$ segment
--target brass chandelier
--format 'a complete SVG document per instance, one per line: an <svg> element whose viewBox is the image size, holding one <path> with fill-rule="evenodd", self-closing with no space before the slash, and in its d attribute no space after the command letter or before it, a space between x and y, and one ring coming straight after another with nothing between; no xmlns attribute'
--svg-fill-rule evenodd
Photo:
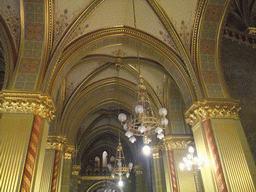
<svg viewBox="0 0 256 192"><path fill-rule="evenodd" d="M159 109L159 115L155 113L150 103L147 92L146 87L143 83L140 70L139 51L138 44L137 46L138 69L140 77L140 82L138 86L138 100L135 104L135 110L134 117L127 118L124 113L119 114L118 118L126 132L125 134L129 139L130 143L134 143L136 140L135 136L143 136L143 143L147 145L151 142L151 136L157 133L157 138L161 140L164 136L163 131L166 127L168 125L168 121L166 117L168 111L164 108ZM137 29L136 24L135 4L132 0L133 5L134 25L135 29Z"/></svg>
<svg viewBox="0 0 256 192"><path fill-rule="evenodd" d="M124 176L125 175L128 179L130 175L130 171L132 170L133 165L134 164L130 162L128 166L126 166L125 159L122 146L120 140L120 132L119 135L119 141L116 154L116 157L113 168L111 165L111 164L106 165L111 173L111 177L114 179L116 175L117 177L118 175L119 179L118 185L121 187L123 186L122 176Z"/></svg>
<svg viewBox="0 0 256 192"><path fill-rule="evenodd" d="M133 144L136 140L135 136L140 136L144 137L142 139L144 144L148 144L152 141L150 137L155 134L157 134L157 138L161 140L164 136L163 132L167 125L168 125L168 121L166 117L168 111L164 108L159 109L159 115L155 113L149 101L148 96L145 85L143 85L142 79L140 79L140 83L138 86L138 97L139 97L135 107L135 112L134 117L131 116L128 120L124 113L119 114L118 118L121 123L123 127L126 131L125 135L128 137L130 142Z"/></svg>

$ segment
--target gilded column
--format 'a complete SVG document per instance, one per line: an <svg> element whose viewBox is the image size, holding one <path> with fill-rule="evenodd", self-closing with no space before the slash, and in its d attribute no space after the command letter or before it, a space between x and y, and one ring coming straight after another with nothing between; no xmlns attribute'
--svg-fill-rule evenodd
<svg viewBox="0 0 256 192"><path fill-rule="evenodd" d="M164 159L166 180L166 190L175 192L176 191L189 191L191 192L196 191L196 184L194 178L194 176L192 172L188 172L182 171L178 168L178 163L182 162L182 158L186 155L188 146L192 144L193 142L193 138L192 136L182 135L177 136L175 135L168 135L163 139L163 143L161 144L161 148L162 148L166 155L163 156Z"/></svg>
<svg viewBox="0 0 256 192"><path fill-rule="evenodd" d="M255 167L243 129L239 119L238 112L240 110L238 101L232 100L201 100L203 101L198 101L192 105L190 109L186 112L187 122L192 125L196 144L198 149L204 154L209 156L211 161L211 169L213 173L213 178L214 182L205 184L206 180L210 180L209 178L210 174L203 174L203 179L205 185L205 189L210 188L207 184L213 186L216 182L216 186L217 191L255 191Z"/></svg>
<svg viewBox="0 0 256 192"><path fill-rule="evenodd" d="M45 145L45 135L47 135L49 126L48 125L54 116L55 108L51 99L47 96L41 93L31 93L14 91L12 92L2 91L0 94L0 113L2 113L0 124L0 167L1 177L5 177L0 179L0 187L1 191L34 191L39 182L42 171L42 166L40 166L41 161L45 153L43 149Z"/></svg>

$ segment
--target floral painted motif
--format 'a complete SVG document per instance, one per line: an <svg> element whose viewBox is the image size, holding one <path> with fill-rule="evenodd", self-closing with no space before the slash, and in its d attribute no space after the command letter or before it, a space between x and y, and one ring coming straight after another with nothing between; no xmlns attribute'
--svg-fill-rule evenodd
<svg viewBox="0 0 256 192"><path fill-rule="evenodd" d="M62 14L58 17L57 16L58 20L56 20L55 25L56 23L55 32L55 38L54 45L58 44L57 43L60 39L64 32L67 28L71 22L74 18L75 13L73 13L73 17L69 18L68 15L68 9L65 9ZM67 41L67 43L69 43L73 40L77 38L82 35L83 35L85 29L89 27L89 25L87 24L82 24L74 31L73 31L71 35Z"/></svg>
<svg viewBox="0 0 256 192"><path fill-rule="evenodd" d="M28 40L41 41L43 37L44 33L43 35L44 28L41 24L37 23L39 24L35 24L29 23L31 24L27 24L26 27L25 33L26 33L25 37L27 41Z"/></svg>
<svg viewBox="0 0 256 192"><path fill-rule="evenodd" d="M213 5L208 6L208 8L206 12L205 20L208 21L214 22L218 22L220 18L222 9L222 6L218 5L211 4Z"/></svg>
<svg viewBox="0 0 256 192"><path fill-rule="evenodd" d="M179 35L181 40L182 41L185 48L187 52L189 52L190 46L190 34L188 25L190 24L185 24L185 23L182 19L181 24L181 26L179 31L180 31Z"/></svg>
<svg viewBox="0 0 256 192"><path fill-rule="evenodd" d="M124 57L128 54L120 49L117 50L113 51L112 54L113 56L120 57Z"/></svg>
<svg viewBox="0 0 256 192"><path fill-rule="evenodd" d="M8 2L11 3L6 5L5 7L3 4L1 9L0 7L1 16L2 15L9 28L9 30L13 38L16 47L17 49L19 44L20 38L20 21L19 14L20 16L19 10L20 9L15 6L13 6L9 5L13 2Z"/></svg>
<svg viewBox="0 0 256 192"><path fill-rule="evenodd" d="M162 32L164 31L159 31L159 33L162 37L164 42L166 43L172 48L177 51L175 44L169 34Z"/></svg>
<svg viewBox="0 0 256 192"><path fill-rule="evenodd" d="M68 27L69 23L67 15L68 11L66 8L63 12L63 14L60 14L59 20L56 20L55 23L56 24L55 31L55 43L57 43L60 38L62 34L65 30Z"/></svg>

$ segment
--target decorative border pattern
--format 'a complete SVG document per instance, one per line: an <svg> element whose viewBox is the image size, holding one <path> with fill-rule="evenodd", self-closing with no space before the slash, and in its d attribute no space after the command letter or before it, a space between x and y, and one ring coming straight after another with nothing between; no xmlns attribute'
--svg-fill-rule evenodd
<svg viewBox="0 0 256 192"><path fill-rule="evenodd" d="M48 120L51 121L55 116L54 114L56 110L53 102L51 98L48 96L41 93L36 93L16 92L9 92L3 91L5 92L0 92L0 113L32 113L36 115L39 115Z"/></svg>
<svg viewBox="0 0 256 192"><path fill-rule="evenodd" d="M241 109L239 106L239 101L237 100L230 100L226 99L220 100L213 100L207 99L209 100L204 100L198 101L193 104L188 110L185 114L187 124L194 125L198 122L201 122L207 119L216 118L226 118L239 119L239 117L238 113Z"/></svg>
<svg viewBox="0 0 256 192"><path fill-rule="evenodd" d="M45 18L46 18L45 13L46 2L42 0L24 0L23 7L21 7L22 13L20 14L24 14L24 24L21 34L25 35L21 39L20 59L18 60L18 64L16 73L13 84L13 89L34 90L37 86L37 84L44 56L44 43L46 31Z"/></svg>
<svg viewBox="0 0 256 192"><path fill-rule="evenodd" d="M40 135L42 126L42 122L43 118L39 115L35 115L32 129L30 138L28 150L26 160L23 176L21 184L21 192L30 192L31 187L32 185L34 170L35 167L38 150Z"/></svg>

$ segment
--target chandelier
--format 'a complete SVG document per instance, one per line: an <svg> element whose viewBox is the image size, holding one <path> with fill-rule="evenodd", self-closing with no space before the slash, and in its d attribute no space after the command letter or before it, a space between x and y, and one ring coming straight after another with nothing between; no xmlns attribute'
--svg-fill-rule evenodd
<svg viewBox="0 0 256 192"><path fill-rule="evenodd" d="M156 114L151 105L149 101L148 96L145 85L143 85L142 79L140 79L140 83L138 86L138 100L135 104L135 113L134 117L127 118L127 116L123 113L119 114L118 118L126 132L125 134L129 139L130 143L134 143L136 140L135 136L140 136L144 137L142 139L144 144L148 144L152 141L150 137L155 134L157 134L157 138L161 140L164 136L163 132L166 127L168 124L168 119L166 118L167 112L168 111L164 108L159 109L159 114Z"/></svg>
<svg viewBox="0 0 256 192"><path fill-rule="evenodd" d="M182 170L186 170L190 171L193 170L200 169L204 166L208 167L209 166L209 162L208 159L203 156L204 155L199 154L198 157L194 155L195 150L191 145L188 149L189 152L186 157L183 157L183 162L179 164L180 169Z"/></svg>
<svg viewBox="0 0 256 192"><path fill-rule="evenodd" d="M116 157L113 168L111 165L111 164L106 165L111 173L111 176L114 180L115 176L117 176L119 177L119 181L118 183L119 187L122 187L123 185L122 176L124 176L125 175L128 179L130 175L130 171L132 170L133 165L134 164L130 162L128 166L126 166L125 161L125 159L122 146L120 140L120 134L119 137L119 141L117 149Z"/></svg>
<svg viewBox="0 0 256 192"><path fill-rule="evenodd" d="M143 150L144 152L147 147L146 151L150 151L150 147L146 145L151 142L151 136L157 133L157 138L162 139L164 136L163 131L166 127L168 123L166 116L168 111L164 108L159 109L159 115L155 113L149 101L147 92L146 87L143 83L140 70L139 52L138 43L137 46L138 69L138 70L140 77L140 82L138 86L138 100L135 104L135 110L134 117L127 118L124 113L119 114L118 118L126 132L125 134L129 139L130 143L134 143L136 140L135 136L142 136L143 142L145 145ZM134 0L132 0L133 6L134 26L137 30L136 22L135 5Z"/></svg>

